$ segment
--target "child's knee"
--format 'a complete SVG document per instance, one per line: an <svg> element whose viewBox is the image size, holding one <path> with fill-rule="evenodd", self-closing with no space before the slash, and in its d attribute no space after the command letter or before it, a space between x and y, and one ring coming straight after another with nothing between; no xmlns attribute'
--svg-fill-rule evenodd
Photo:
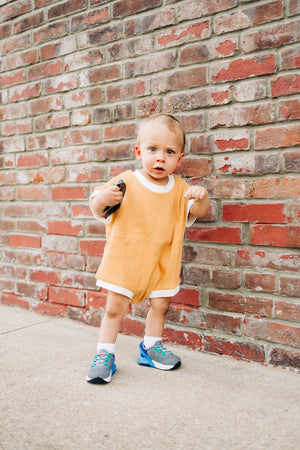
<svg viewBox="0 0 300 450"><path fill-rule="evenodd" d="M166 314L169 308L170 304L170 298L152 298L154 299L150 299L150 301L151 309L156 312L162 314Z"/></svg>

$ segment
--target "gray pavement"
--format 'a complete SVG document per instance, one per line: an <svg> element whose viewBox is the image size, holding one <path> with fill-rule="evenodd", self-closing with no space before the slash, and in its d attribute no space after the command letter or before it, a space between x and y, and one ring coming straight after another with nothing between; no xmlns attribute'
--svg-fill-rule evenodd
<svg viewBox="0 0 300 450"><path fill-rule="evenodd" d="M137 366L136 361L139 338L120 335L117 342L117 371L109 385L91 385L85 381L85 376L94 356L98 329L63 318L48 317L15 307L0 305L0 449L124 449L281 449L300 449L300 374L286 370L262 366L215 355L196 352L181 346L173 345L168 346L182 358L182 365L179 370L168 372Z"/></svg>

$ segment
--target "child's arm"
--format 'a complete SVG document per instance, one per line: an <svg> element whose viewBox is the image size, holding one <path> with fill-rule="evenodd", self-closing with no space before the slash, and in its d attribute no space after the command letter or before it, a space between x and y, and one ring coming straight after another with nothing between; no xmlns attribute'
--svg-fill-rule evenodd
<svg viewBox="0 0 300 450"><path fill-rule="evenodd" d="M103 217L104 209L108 206L112 206L117 204L121 202L123 195L121 191L117 185L113 185L103 189L99 190L95 188L94 194L96 194L91 200L91 205L92 209L98 217Z"/></svg>
<svg viewBox="0 0 300 450"><path fill-rule="evenodd" d="M195 217L200 218L204 217L207 213L209 208L209 198L207 190L203 187L199 186L190 186L185 193L184 197L190 200L190 199L194 199L194 202L190 209L189 213Z"/></svg>

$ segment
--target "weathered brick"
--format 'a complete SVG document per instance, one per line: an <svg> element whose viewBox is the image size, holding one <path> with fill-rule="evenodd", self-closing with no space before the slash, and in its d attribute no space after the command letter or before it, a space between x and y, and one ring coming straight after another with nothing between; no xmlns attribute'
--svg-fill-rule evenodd
<svg viewBox="0 0 300 450"><path fill-rule="evenodd" d="M269 245L277 247L291 247L300 248L300 226L288 226L264 225L254 225L251 229L250 243L254 245Z"/></svg>
<svg viewBox="0 0 300 450"><path fill-rule="evenodd" d="M74 187L72 186L60 186L56 187L53 187L51 191L52 200L58 201L61 200L76 200L87 199L88 197L88 189L87 187L79 186Z"/></svg>
<svg viewBox="0 0 300 450"><path fill-rule="evenodd" d="M179 64L183 65L199 63L212 60L230 56L233 56L238 49L238 42L237 38L233 38L211 39L203 43L191 44L182 48L179 55Z"/></svg>
<svg viewBox="0 0 300 450"><path fill-rule="evenodd" d="M85 296L84 292L78 289L59 287L49 286L49 300L51 303L55 303L73 306L81 307L85 306Z"/></svg>
<svg viewBox="0 0 300 450"><path fill-rule="evenodd" d="M39 30L33 33L33 40L34 44L41 44L47 42L51 40L57 39L67 35L68 31L68 24L67 20L63 20L59 22L55 21L55 23L51 23L48 25L39 29Z"/></svg>
<svg viewBox="0 0 300 450"><path fill-rule="evenodd" d="M227 64L221 63L214 63L211 67L211 76L212 82L220 82L224 81L237 80L250 77L251 76L257 76L271 74L276 72L276 64L275 60L274 55L267 55L254 58L244 58L231 61Z"/></svg>
<svg viewBox="0 0 300 450"><path fill-rule="evenodd" d="M268 22L275 19L279 19L282 15L282 1L275 1L266 4L253 6L246 9L240 10L234 13L223 15L218 16L215 21L215 32L218 34L237 30L263 24L263 23Z"/></svg>
<svg viewBox="0 0 300 450"><path fill-rule="evenodd" d="M174 12L173 8L165 8L167 9L159 10L154 13L149 13L144 16L139 16L135 18L130 19L126 21L125 26L124 33L126 37L135 35L139 34L143 34L150 31L165 27L166 26L174 24ZM145 37L142 39L146 39L146 35Z"/></svg>
<svg viewBox="0 0 300 450"><path fill-rule="evenodd" d="M281 293L289 296L300 297L300 280L299 278L285 277L281 277L280 282L280 291Z"/></svg>
<svg viewBox="0 0 300 450"><path fill-rule="evenodd" d="M265 351L263 346L255 343L245 342L233 342L223 338L212 336L207 336L204 338L203 347L204 351L209 352L225 355L231 356L238 359L242 359L254 361L263 363L265 360Z"/></svg>
<svg viewBox="0 0 300 450"><path fill-rule="evenodd" d="M298 93L300 92L300 75L295 74L289 74L291 75L281 76L272 79L270 83L272 96L275 97L293 94Z"/></svg>
<svg viewBox="0 0 300 450"><path fill-rule="evenodd" d="M207 84L207 67L200 67L198 68L193 68L175 72L169 76L165 74L156 77L153 81L153 93L156 94L169 91L176 90L184 89L190 87L195 87Z"/></svg>
<svg viewBox="0 0 300 450"><path fill-rule="evenodd" d="M79 31L107 22L109 18L109 13L107 5L106 7L101 8L93 11L87 12L78 16L74 17L72 17L71 22L71 28L72 32L76 32Z"/></svg>
<svg viewBox="0 0 300 450"><path fill-rule="evenodd" d="M288 197L295 198L299 197L300 193L300 179L291 177L287 177L282 179L276 178L268 178L260 180L255 180L253 183L253 198L271 198L273 199L278 198L284 198Z"/></svg>
<svg viewBox="0 0 300 450"><path fill-rule="evenodd" d="M14 235L9 235L9 246L14 247L21 247L36 248L40 248L41 246L41 238L38 236L24 235L12 234Z"/></svg>
<svg viewBox="0 0 300 450"><path fill-rule="evenodd" d="M287 348L285 348L276 347L272 349L270 357L270 364L274 365L275 366L290 367L298 369L300 369L300 352L295 351L286 349Z"/></svg>
<svg viewBox="0 0 300 450"><path fill-rule="evenodd" d="M187 239L192 241L209 242L229 243L234 244L232 243L241 244L241 229L238 227L217 227L213 228L203 227L200 228L196 227L190 227L187 231Z"/></svg>
<svg viewBox="0 0 300 450"><path fill-rule="evenodd" d="M212 308L225 311L253 315L261 317L272 317L273 300L259 297L245 297L239 294L225 294L217 292L209 292L209 306Z"/></svg>
<svg viewBox="0 0 300 450"><path fill-rule="evenodd" d="M138 3L134 0L120 0L113 4L113 10L112 12L113 18L119 18L135 14L139 12L147 10L147 11L152 9L161 5L161 0L140 0Z"/></svg>
<svg viewBox="0 0 300 450"><path fill-rule="evenodd" d="M278 103L279 115L279 120L296 120L300 118L300 102L299 98L294 100L288 100L282 101Z"/></svg>
<svg viewBox="0 0 300 450"><path fill-rule="evenodd" d="M299 21L289 23L281 24L274 25L266 29L260 29L254 32L246 33L242 35L242 52L247 53L252 52L256 50L260 50L267 49L284 45L295 42L299 39ZM264 7L266 5L261 5Z"/></svg>
<svg viewBox="0 0 300 450"><path fill-rule="evenodd" d="M270 204L241 204L236 203L232 204L223 204L223 220L228 221L268 223L287 223L286 207L284 203Z"/></svg>
<svg viewBox="0 0 300 450"><path fill-rule="evenodd" d="M254 273L245 273L245 286L246 288L254 291L273 292L275 291L276 282L276 278L275 275L268 274L264 273L265 274L259 273L260 274Z"/></svg>
<svg viewBox="0 0 300 450"><path fill-rule="evenodd" d="M190 24L176 28L167 29L169 31L158 32L155 37L156 48L163 48L185 43L190 42L196 40L207 38L210 34L210 22L207 20L203 22L199 22L191 25Z"/></svg>
<svg viewBox="0 0 300 450"><path fill-rule="evenodd" d="M260 319L246 318L245 321L245 332L246 336L250 336L255 338L282 344L287 344L293 347L300 347L300 329L299 327L278 322L265 320L266 319Z"/></svg>
<svg viewBox="0 0 300 450"><path fill-rule="evenodd" d="M178 15L179 21L188 20L193 20L198 17L202 17L206 15L214 14L218 12L233 8L237 5L237 0L224 0L221 5L219 2L208 2L205 0L190 0L183 3L179 5L178 10Z"/></svg>

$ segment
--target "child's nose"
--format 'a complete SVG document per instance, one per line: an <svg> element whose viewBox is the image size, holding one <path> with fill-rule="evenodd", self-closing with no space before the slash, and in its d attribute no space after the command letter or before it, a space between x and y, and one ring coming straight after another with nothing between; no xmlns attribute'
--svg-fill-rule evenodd
<svg viewBox="0 0 300 450"><path fill-rule="evenodd" d="M161 150L157 152L156 159L159 161L163 161L165 157L164 154L165 153Z"/></svg>

